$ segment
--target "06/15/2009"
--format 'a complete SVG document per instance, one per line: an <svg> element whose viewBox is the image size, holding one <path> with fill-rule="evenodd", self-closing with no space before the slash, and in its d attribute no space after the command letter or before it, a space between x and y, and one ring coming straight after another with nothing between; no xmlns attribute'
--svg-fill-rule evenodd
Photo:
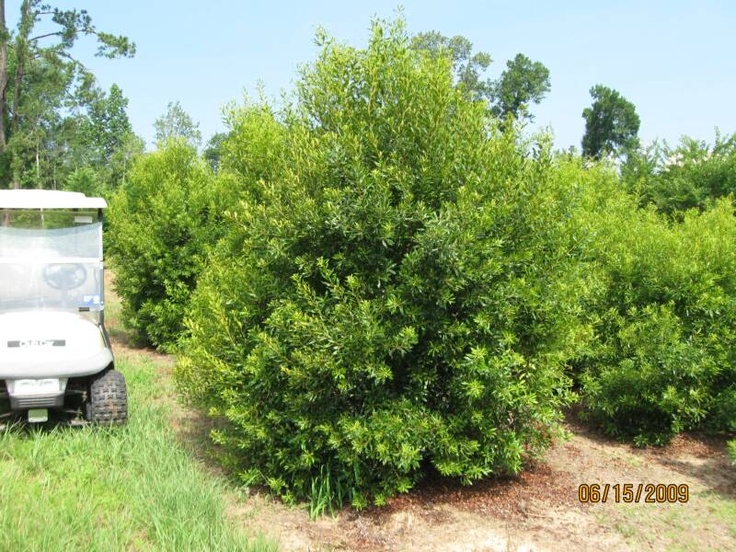
<svg viewBox="0 0 736 552"><path fill-rule="evenodd" d="M578 498L581 503L589 503L593 504L610 502L619 503L641 503L652 504L675 503L687 503L689 499L689 486L685 484L666 484L640 483L636 484L630 483L602 484L594 483L592 484L581 484L578 488Z"/></svg>

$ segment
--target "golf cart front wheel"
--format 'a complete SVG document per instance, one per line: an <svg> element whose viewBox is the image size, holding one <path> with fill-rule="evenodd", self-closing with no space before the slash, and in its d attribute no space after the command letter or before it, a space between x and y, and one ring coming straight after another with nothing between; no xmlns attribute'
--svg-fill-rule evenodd
<svg viewBox="0 0 736 552"><path fill-rule="evenodd" d="M87 419L94 423L124 423L127 419L127 391L124 375L112 368L100 374L93 379L90 386L90 394L87 406Z"/></svg>

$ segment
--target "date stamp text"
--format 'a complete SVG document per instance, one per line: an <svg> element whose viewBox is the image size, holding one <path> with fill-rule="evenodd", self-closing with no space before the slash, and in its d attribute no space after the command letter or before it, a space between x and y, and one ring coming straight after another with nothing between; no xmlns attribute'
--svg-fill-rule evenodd
<svg viewBox="0 0 736 552"><path fill-rule="evenodd" d="M578 488L578 498L580 502L594 504L611 502L616 503L643 503L647 504L684 503L689 502L689 486L685 484L679 484L627 483L623 484L619 483L614 484L606 483L581 484Z"/></svg>

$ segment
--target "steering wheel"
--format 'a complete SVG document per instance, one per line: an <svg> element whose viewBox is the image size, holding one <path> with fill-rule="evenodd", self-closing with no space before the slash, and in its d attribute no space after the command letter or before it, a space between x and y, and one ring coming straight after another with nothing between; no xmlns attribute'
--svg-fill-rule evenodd
<svg viewBox="0 0 736 552"><path fill-rule="evenodd" d="M80 286L87 280L87 272L86 267L82 264L76 263L74 264L50 264L45 267L43 271L44 280L51 288L62 290L70 290Z"/></svg>

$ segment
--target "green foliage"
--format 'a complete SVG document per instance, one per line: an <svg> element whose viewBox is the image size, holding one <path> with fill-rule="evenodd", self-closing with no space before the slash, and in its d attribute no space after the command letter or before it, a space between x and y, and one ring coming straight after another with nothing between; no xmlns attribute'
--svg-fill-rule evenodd
<svg viewBox="0 0 736 552"><path fill-rule="evenodd" d="M685 210L695 208L701 211L711 206L717 198L725 197L736 193L736 134L724 138L718 134L713 145L687 137L683 138L677 147L659 146L645 156L649 161L644 169L640 169L633 174L624 174L624 179L628 186L640 194L643 203L651 203L661 212L680 217Z"/></svg>
<svg viewBox="0 0 736 552"><path fill-rule="evenodd" d="M126 182L130 171L137 158L141 156L145 150L145 144L143 139L133 133L128 133L122 140L113 152L107 166L98 170L102 173L104 181L108 183L108 187L116 189Z"/></svg>
<svg viewBox="0 0 736 552"><path fill-rule="evenodd" d="M506 68L496 81L481 76L486 71L492 62L491 56L485 52L472 53L472 42L463 36L447 37L436 31L418 33L411 41L411 48L424 52L434 58L445 56L450 60L456 84L471 101L487 101L490 109L493 114L503 120L511 117L516 120L534 120L528 108L531 103L539 103L550 90L549 70L540 62L532 62L525 54L518 53L513 60L508 60Z"/></svg>
<svg viewBox="0 0 736 552"><path fill-rule="evenodd" d="M232 197L232 189L226 176L215 178L193 148L182 141L170 140L161 150L139 157L131 170L129 179L114 197L109 210L108 253L116 274L116 288L123 301L123 319L141 342L166 350L174 348L182 329L182 319L192 290L210 247L222 232L221 213Z"/></svg>
<svg viewBox="0 0 736 552"><path fill-rule="evenodd" d="M114 189L125 179L126 167L121 164L135 140L135 136L126 111L128 104L128 100L117 85L113 84L108 94L100 93L98 98L89 105L86 118L81 123L81 130L83 137L81 141L82 155L82 160L99 171L107 185ZM142 153L141 147L137 153Z"/></svg>
<svg viewBox="0 0 736 552"><path fill-rule="evenodd" d="M472 42L464 36L447 37L436 31L418 33L412 39L411 44L414 49L426 52L433 56L448 56L451 61L453 73L457 83L472 101L490 98L493 88L493 83L488 79L482 79L481 75L490 65L492 61L491 56L485 52L472 53Z"/></svg>
<svg viewBox="0 0 736 552"><path fill-rule="evenodd" d="M112 85L109 94L100 92L88 107L86 114L78 117L67 135L66 151L56 167L58 171L54 178L64 177L64 182L57 186L62 189L82 192L90 196L101 196L109 198L124 181L135 158L143 153L143 141L133 133L125 110L128 102L117 85Z"/></svg>
<svg viewBox="0 0 736 552"><path fill-rule="evenodd" d="M120 128L116 121L128 122L124 110L126 101L118 89L112 88L110 98L106 98L96 85L94 75L72 54L76 41L83 36L95 38L99 47L96 55L112 58L133 56L136 46L126 38L97 31L87 11L51 7L38 0L27 0L21 3L18 26L13 32L5 27L4 3L0 41L0 47L7 51L7 57L0 55L0 82L3 92L0 99L0 182L3 186L49 188L61 188L71 173L87 165L102 175L106 159L99 159L98 150L109 151L115 139L131 131ZM116 119L100 120L104 113L99 110L106 101L116 103L118 110Z"/></svg>
<svg viewBox="0 0 736 552"><path fill-rule="evenodd" d="M583 171L577 162L553 158L547 138L524 145L513 132L499 133L483 104L471 101L454 85L450 61L413 49L401 22L389 25L377 22L366 50L350 48L321 35L319 60L303 71L296 100L277 119L266 105L232 109L223 163L247 193L229 216L230 233L218 245L198 283L187 322L189 333L175 373L182 393L222 421L213 436L230 454L232 465L248 483L263 483L286 499L310 498L316 511L344 497L358 508L410 489L430 468L468 483L493 473L517 473L528 457L543 450L568 396L564 362L589 345L590 329L579 323L577 307L587 276L570 252L587 238L572 213L586 203L585 192L599 173Z"/></svg>
<svg viewBox="0 0 736 552"><path fill-rule="evenodd" d="M92 197L107 196L109 192L100 181L96 172L89 167L85 167L76 170L69 175L64 186L65 190L81 192L88 196Z"/></svg>
<svg viewBox="0 0 736 552"><path fill-rule="evenodd" d="M591 106L584 109L582 115L585 120L585 133L582 140L582 152L584 156L592 157L598 159L609 154L620 156L636 150L638 146L638 133L640 125L640 120L634 105L622 96L617 91L601 85L591 87L590 92L593 102Z"/></svg>
<svg viewBox="0 0 736 552"><path fill-rule="evenodd" d="M505 119L510 116L517 120L522 119L534 120L528 108L531 103L539 103L550 90L550 81L549 70L540 62L534 62L523 54L519 53L514 59L507 62L507 67L493 87L492 100L492 112L501 119Z"/></svg>
<svg viewBox="0 0 736 552"><path fill-rule="evenodd" d="M225 121L230 130L219 146L220 156L220 170L234 174L255 200L260 200L264 183L279 177L286 168L289 161L286 150L286 127L282 122L278 121L270 107L263 102L243 108L231 104L225 111Z"/></svg>
<svg viewBox="0 0 736 552"><path fill-rule="evenodd" d="M695 428L733 431L736 412L736 371L734 367L736 343L736 282L733 277L736 270L736 221L730 201L719 201L714 208L703 213L688 212L681 223L670 223L650 210L636 211L633 197L611 205L594 226L598 237L590 259L605 283L597 303L589 310L593 314L598 343L595 351L579 362L584 402L613 435L633 438L637 444L664 443L682 430Z"/></svg>
<svg viewBox="0 0 736 552"><path fill-rule="evenodd" d="M185 140L189 145L196 149L200 146L202 138L199 128L199 124L194 122L189 115L181 106L180 102L168 102L166 113L154 121L155 137L157 147L161 147L169 140L173 138Z"/></svg>
<svg viewBox="0 0 736 552"><path fill-rule="evenodd" d="M219 171L222 154L223 144L227 137L227 133L219 132L211 136L207 143L207 144L202 153L203 158L209 163L212 170L216 173Z"/></svg>

